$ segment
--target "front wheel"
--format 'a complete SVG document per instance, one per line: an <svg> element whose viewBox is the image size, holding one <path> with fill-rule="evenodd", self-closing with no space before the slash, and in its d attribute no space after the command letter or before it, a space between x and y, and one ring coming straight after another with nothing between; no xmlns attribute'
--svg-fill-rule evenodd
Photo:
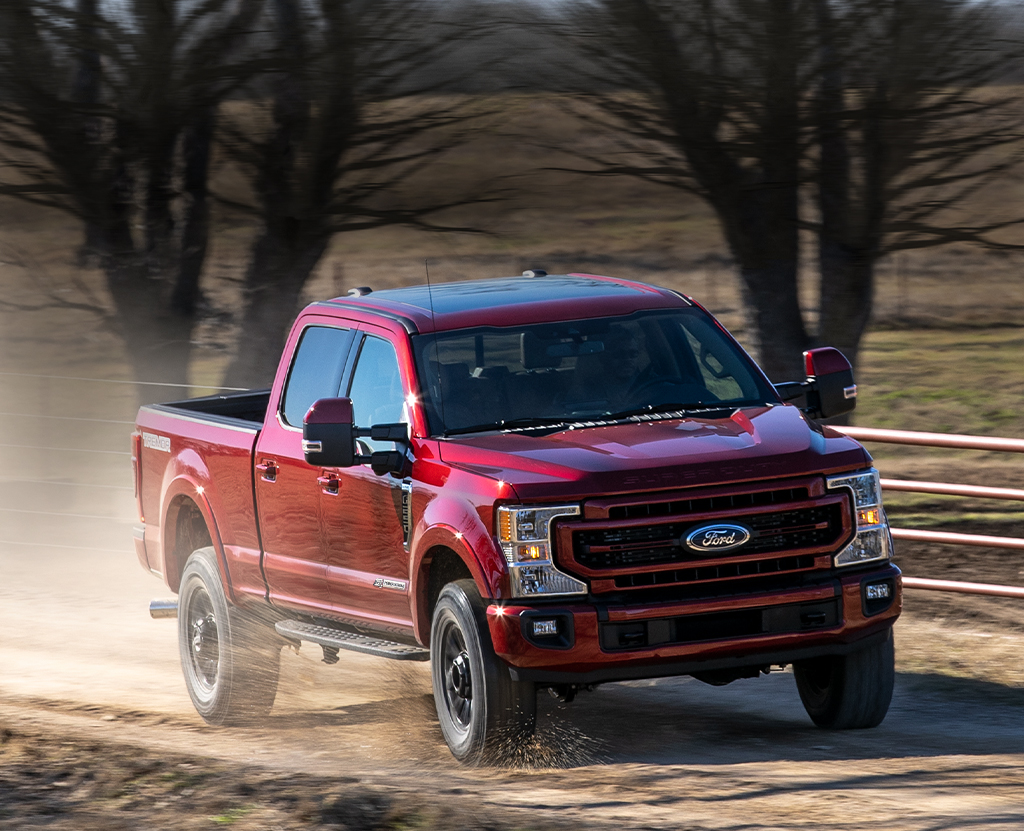
<svg viewBox="0 0 1024 831"><path fill-rule="evenodd" d="M533 683L513 681L508 667L494 653L486 621L485 607L474 582L470 579L449 583L441 592L433 616L431 631L431 671L434 697L442 733L453 755L460 761L471 765L498 762L506 755L511 756L534 732L536 716L536 689Z"/></svg>
<svg viewBox="0 0 1024 831"><path fill-rule="evenodd" d="M269 713L276 696L282 642L272 628L236 607L229 606L223 590L214 549L208 546L192 553L184 570L179 591L179 649L186 687L196 709L208 723L220 725L232 725L248 723Z"/></svg>
<svg viewBox="0 0 1024 831"><path fill-rule="evenodd" d="M891 699L895 678L893 633L890 627L884 640L862 650L843 656L831 656L795 662L793 666L799 694L809 716L820 727L832 729L854 729L875 727L885 718Z"/></svg>

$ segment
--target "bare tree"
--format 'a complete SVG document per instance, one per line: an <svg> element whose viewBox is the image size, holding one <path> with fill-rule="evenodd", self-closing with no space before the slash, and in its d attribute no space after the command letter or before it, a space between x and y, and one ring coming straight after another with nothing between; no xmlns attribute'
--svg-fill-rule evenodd
<svg viewBox="0 0 1024 831"><path fill-rule="evenodd" d="M996 178L1008 174L1021 160L1021 102L1016 88L996 83L1021 62L1019 44L1000 39L996 24L1001 18L998 7L953 0L862 0L815 0L819 56L816 94L811 104L818 152L815 164L818 216L807 225L817 231L820 284L819 339L841 348L854 362L872 310L875 265L880 257L895 251L962 242L1007 249L1024 248L1003 232L1024 222L1018 215L984 220L964 215L963 204Z"/></svg>
<svg viewBox="0 0 1024 831"><path fill-rule="evenodd" d="M259 2L212 0L190 4L152 0L135 0L102 10L97 0L77 0L73 6L44 0L9 0L0 6L0 131L1 193L68 212L82 221L84 230L83 257L99 259L116 309L117 324L139 378L185 381L206 243L208 219L206 188L211 137L217 105L266 64L259 56L241 54L259 14ZM182 218L183 234L175 228L175 214Z"/></svg>
<svg viewBox="0 0 1024 831"><path fill-rule="evenodd" d="M841 346L854 361L871 311L874 262L889 249L960 240L1001 245L991 235L1013 221L971 225L952 211L960 199L1014 162L1005 152L996 160L985 155L1019 139L1020 131L1007 118L1011 95L990 95L986 89L1012 52L995 49L987 8L961 0L598 0L576 4L571 20L585 34L582 48L602 58L619 90L594 94L586 117L621 136L618 154L587 157L597 175L632 175L698 194L713 207L739 269L754 340L763 366L776 381L800 376L800 351L822 340ZM801 226L818 232L821 305L817 332L807 331L797 295ZM801 215L801 188L816 184L813 215Z"/></svg>
<svg viewBox="0 0 1024 831"><path fill-rule="evenodd" d="M438 62L468 38L484 34L478 20L443 20L441 4L411 0L322 0L308 5L297 0L274 0L273 7L279 69L272 77L272 95L261 131L237 123L229 133L233 155L253 186L254 204L235 205L255 212L261 224L246 273L240 344L224 380L231 386L259 386L270 382L304 286L335 234L399 224L439 229L448 227L430 217L472 200L444 189L423 195L414 193L407 183L437 156L466 142L484 111L463 97L440 94L458 80L435 73Z"/></svg>
<svg viewBox="0 0 1024 831"><path fill-rule="evenodd" d="M593 106L579 110L582 116L619 138L618 152L588 157L595 175L631 175L701 196L713 207L740 274L750 325L763 364L772 376L794 377L800 354L810 343L801 315L797 293L799 258L799 192L806 139L798 103L809 93L809 3L804 0L752 0L681 2L666 0L599 0L576 6L570 20L584 35L581 45L605 68L605 76L592 81L600 90L582 99Z"/></svg>

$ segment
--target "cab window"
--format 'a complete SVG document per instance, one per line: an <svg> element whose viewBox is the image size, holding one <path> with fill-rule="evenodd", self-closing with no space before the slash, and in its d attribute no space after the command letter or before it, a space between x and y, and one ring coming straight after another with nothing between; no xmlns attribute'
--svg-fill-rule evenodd
<svg viewBox="0 0 1024 831"><path fill-rule="evenodd" d="M378 424L403 422L404 393L396 350L390 342L378 337L366 335L362 343L349 390L349 397L352 401L355 424L359 427L368 427ZM365 442L371 451L390 450L394 448L391 442L376 442L366 438Z"/></svg>
<svg viewBox="0 0 1024 831"><path fill-rule="evenodd" d="M290 426L301 427L306 413L311 405L319 399L338 396L343 372L353 336L352 330L320 326L309 326L303 333L295 355L282 400L281 414L284 421Z"/></svg>

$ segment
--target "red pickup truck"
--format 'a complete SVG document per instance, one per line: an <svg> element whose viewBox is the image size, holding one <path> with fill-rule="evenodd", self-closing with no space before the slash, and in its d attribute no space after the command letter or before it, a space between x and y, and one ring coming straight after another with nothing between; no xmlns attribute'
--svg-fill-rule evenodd
<svg viewBox="0 0 1024 831"><path fill-rule="evenodd" d="M349 649L400 660L429 660L441 730L455 757L468 763L483 763L534 729L537 691L545 688L564 700L603 682L685 674L718 685L792 664L800 696L813 722L830 729L877 726L888 709L894 678L893 625L901 610L901 581L870 455L858 444L819 421L853 408L856 392L849 363L834 349L810 350L805 381L773 385L711 314L685 295L649 285L585 274L549 275L539 271L512 278L377 291L362 289L302 310L290 334L271 389L142 407L132 450L140 524L134 537L141 565L162 577L178 599L150 607L154 616L178 617L181 661L189 694L201 716L211 723L243 723L268 712L275 698L281 647L306 642L320 646L327 664Z"/></svg>

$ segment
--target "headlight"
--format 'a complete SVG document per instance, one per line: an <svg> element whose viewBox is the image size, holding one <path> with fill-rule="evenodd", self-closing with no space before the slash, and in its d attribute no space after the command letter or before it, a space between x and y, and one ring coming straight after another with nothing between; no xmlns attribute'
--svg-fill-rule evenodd
<svg viewBox="0 0 1024 831"><path fill-rule="evenodd" d="M882 503L878 471L874 468L862 473L827 478L827 485L830 490L846 488L852 491L855 513L856 536L852 542L835 557L835 565L839 567L889 559L892 555L891 536Z"/></svg>
<svg viewBox="0 0 1024 831"><path fill-rule="evenodd" d="M497 508L498 539L509 567L513 597L520 597L583 594L587 592L586 584L558 570L554 565L552 555L551 523L556 517L580 515L580 508L576 505Z"/></svg>

